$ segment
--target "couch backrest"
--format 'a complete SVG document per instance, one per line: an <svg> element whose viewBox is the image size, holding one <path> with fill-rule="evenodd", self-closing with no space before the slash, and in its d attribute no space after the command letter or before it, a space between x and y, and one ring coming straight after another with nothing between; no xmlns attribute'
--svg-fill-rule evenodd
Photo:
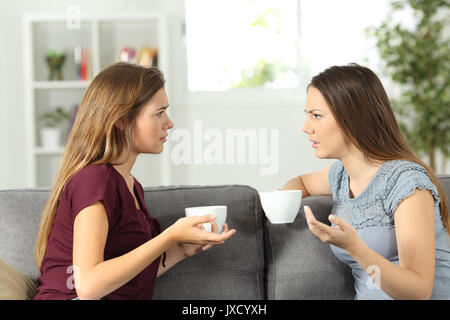
<svg viewBox="0 0 450 320"><path fill-rule="evenodd" d="M303 199L300 210L294 222L290 224L272 224L265 220L265 244L267 276L266 283L267 299L272 300L280 300L289 299L293 300L346 299L354 299L355 294L351 270L348 266L337 259L331 251L330 246L322 241L312 234L307 225L303 209L303 205L309 205L318 221L329 224L327 217L331 213L332 201L331 196L311 196Z"/></svg>
<svg viewBox="0 0 450 320"><path fill-rule="evenodd" d="M164 229L184 215L184 207L224 204L228 206L228 223L231 228L236 228L238 232L224 244L215 247L208 251L183 261L158 279L154 295L154 299L340 299L352 299L354 295L352 277L349 268L334 257L328 246L311 234L306 225L302 208L293 224L275 225L271 224L264 218L257 191L251 187L239 185L225 186L177 186L145 188L145 200L150 213L159 220ZM18 189L14 190L0 190L0 258L34 280L40 275L34 263L33 253L42 210L49 195L49 189ZM330 197L321 196L304 198L303 204L311 207L319 220L326 222L332 203ZM450 199L450 175L441 175L439 178L446 191L447 199Z"/></svg>
<svg viewBox="0 0 450 320"><path fill-rule="evenodd" d="M227 205L227 222L230 228L237 228L237 233L223 244L181 262L160 277L156 283L154 294L154 299L265 299L264 274L263 215L256 190L247 186L235 185L229 186L181 186L150 188L145 188L145 198L147 207L152 216L157 218L164 229L174 223L177 219L185 216L184 208L196 206L221 205Z"/></svg>
<svg viewBox="0 0 450 320"><path fill-rule="evenodd" d="M228 205L227 222L231 228L236 228L238 232L224 244L214 247L208 251L181 262L158 279L153 299L265 299L264 277L263 215L256 190L247 186L229 185L227 186L184 186L150 187L144 189L146 205L151 215L158 219L164 229L185 215L184 208L195 206L218 205ZM49 195L49 189L0 190L0 257L17 269L34 280L39 276L39 271L34 264L33 253L42 210Z"/></svg>
<svg viewBox="0 0 450 320"><path fill-rule="evenodd" d="M49 189L18 189L14 190L0 190L0 257L8 263L35 281L40 274L34 262L34 249L39 228L41 215L42 210L49 196Z"/></svg>
<svg viewBox="0 0 450 320"><path fill-rule="evenodd" d="M439 175L438 178L446 193L447 199L449 203L450 201L450 174L445 174L447 175ZM450 206L450 203L449 204ZM450 211L450 208L449 209Z"/></svg>
<svg viewBox="0 0 450 320"><path fill-rule="evenodd" d="M354 299L355 293L353 285L353 279L350 268L335 257L328 244L323 243L308 230L303 209L304 204L310 206L316 217L320 221L329 224L328 216L331 212L332 200L330 196L312 196L304 199L299 212L294 223L275 225L265 221L265 229L266 277L266 284L267 298L271 300L276 299ZM447 199L450 199L450 175L438 175L439 180L444 188Z"/></svg>

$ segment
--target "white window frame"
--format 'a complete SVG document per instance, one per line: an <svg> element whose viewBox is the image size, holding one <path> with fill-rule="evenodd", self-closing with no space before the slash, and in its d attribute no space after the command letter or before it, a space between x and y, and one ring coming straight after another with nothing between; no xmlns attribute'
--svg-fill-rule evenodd
<svg viewBox="0 0 450 320"><path fill-rule="evenodd" d="M241 108L245 103L245 106L273 107L278 105L283 106L297 105L304 100L306 93L303 92L307 84L303 83L301 78L302 66L300 62L300 42L298 37L295 44L296 48L297 64L296 72L298 79L297 87L293 88L279 89L267 89L263 87L241 88L232 88L226 91L200 91L194 92L190 91L188 85L187 62L187 50L185 20L185 9L181 24L180 41L174 40L182 45L183 55L182 66L174 66L171 70L183 70L183 73L178 72L172 77L175 83L171 86L178 89L177 92L184 93L178 97L183 100L180 103L190 108L207 108L212 106L216 107L237 108ZM297 0L297 31L300 35L300 0Z"/></svg>

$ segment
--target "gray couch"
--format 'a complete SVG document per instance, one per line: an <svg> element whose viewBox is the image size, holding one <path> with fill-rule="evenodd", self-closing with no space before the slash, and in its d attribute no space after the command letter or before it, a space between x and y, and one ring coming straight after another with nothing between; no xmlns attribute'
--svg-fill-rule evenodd
<svg viewBox="0 0 450 320"><path fill-rule="evenodd" d="M220 299L231 300L294 299L353 299L354 295L353 280L350 269L334 257L328 245L323 243L310 232L305 222L303 205L309 205L319 220L328 223L327 217L331 210L332 204L331 196L313 196L305 198L294 223L273 225L264 216L257 191L250 187L242 185L225 185L221 186L186 186L148 187L144 189L146 204L151 214L158 219L164 228L183 216L185 207L208 205L228 205L227 222L231 228L237 229L237 233L224 244L179 263L157 280L153 299ZM0 258L34 280L40 275L33 261L33 250L38 229L41 211L49 194L49 189L0 190ZM439 177L447 191L447 198L450 198L450 175Z"/></svg>

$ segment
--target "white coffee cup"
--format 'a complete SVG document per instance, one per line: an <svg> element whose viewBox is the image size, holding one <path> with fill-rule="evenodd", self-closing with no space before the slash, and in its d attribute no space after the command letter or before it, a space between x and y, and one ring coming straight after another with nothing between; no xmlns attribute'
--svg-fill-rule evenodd
<svg viewBox="0 0 450 320"><path fill-rule="evenodd" d="M216 222L219 234L223 233L222 232L222 225L226 222L227 212L227 206L223 205L217 206L207 206L193 207L185 208L185 213L187 217L195 216L208 215L216 215ZM211 232L211 223L204 223L203 226L207 232Z"/></svg>
<svg viewBox="0 0 450 320"><path fill-rule="evenodd" d="M261 192L259 193L261 201L262 206L267 217L272 224L293 223L299 211L302 200L302 190L277 190L273 191Z"/></svg>

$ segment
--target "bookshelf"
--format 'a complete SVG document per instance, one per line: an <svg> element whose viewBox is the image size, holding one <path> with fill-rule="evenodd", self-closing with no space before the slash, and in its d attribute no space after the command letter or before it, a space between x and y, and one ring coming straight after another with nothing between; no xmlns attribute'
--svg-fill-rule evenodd
<svg viewBox="0 0 450 320"><path fill-rule="evenodd" d="M126 46L138 49L145 47L158 48L158 66L168 78L169 72L169 61L167 16L162 13L154 12L146 14L84 15L80 18L79 28L68 28L66 15L27 14L23 16L23 33L25 94L27 130L27 186L32 187L52 187L64 148L67 131L63 128L61 146L49 148L43 147L40 135L42 114L60 106L71 113L74 106L80 103L85 90L98 72L107 66L117 61L120 50ZM163 184L170 184L170 171L169 142L165 142L165 151L160 155L140 155L132 172L144 186ZM47 51L56 49L65 53L65 59L62 70L63 80L48 80L49 71L45 57ZM77 71L75 52L76 45L89 51L88 79L81 81ZM166 90L170 100L170 83L166 80Z"/></svg>

